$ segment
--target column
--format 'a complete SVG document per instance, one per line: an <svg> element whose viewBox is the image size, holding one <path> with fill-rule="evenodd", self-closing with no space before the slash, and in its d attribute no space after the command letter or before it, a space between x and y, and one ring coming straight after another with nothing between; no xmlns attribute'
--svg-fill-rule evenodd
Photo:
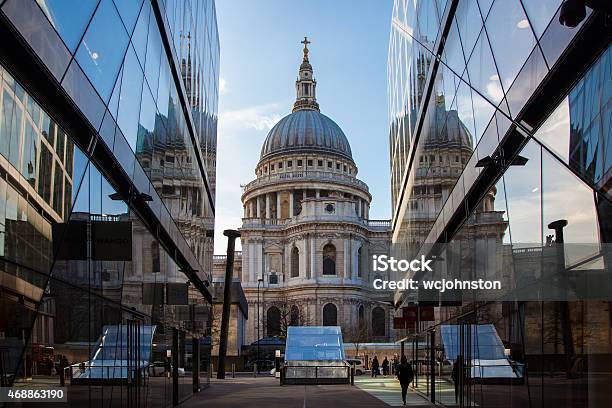
<svg viewBox="0 0 612 408"><path fill-rule="evenodd" d="M307 280L311 277L310 270L311 267L310 262L310 237L308 234L305 236L304 245L304 249L301 255L304 259L304 264L305 268L303 273Z"/></svg>
<svg viewBox="0 0 612 408"><path fill-rule="evenodd" d="M281 199L280 192L277 192L276 195L276 217L277 219L281 219Z"/></svg>
<svg viewBox="0 0 612 408"><path fill-rule="evenodd" d="M307 194L306 189L303 189L302 192L302 198L303 200L307 198Z"/></svg>
<svg viewBox="0 0 612 408"><path fill-rule="evenodd" d="M349 245L350 237L349 238L344 240L343 244L344 250L343 248L344 253L343 272L342 277L346 279L351 279L350 262L351 256L350 249Z"/></svg>
<svg viewBox="0 0 612 408"><path fill-rule="evenodd" d="M267 193L265 195L265 217L266 219L271 218L270 203L270 195L271 194Z"/></svg>
<svg viewBox="0 0 612 408"><path fill-rule="evenodd" d="M293 190L290 190L289 193L289 216L291 219L294 215L294 194Z"/></svg>
<svg viewBox="0 0 612 408"><path fill-rule="evenodd" d="M368 281L370 280L370 272L371 262L369 250L369 245L364 241L362 244L362 279ZM388 276L391 278L391 275Z"/></svg>
<svg viewBox="0 0 612 408"><path fill-rule="evenodd" d="M316 238L314 235L311 239L311 254L310 252L311 258L311 278L316 279L316 272L317 268L316 263Z"/></svg>
<svg viewBox="0 0 612 408"><path fill-rule="evenodd" d="M254 198L256 201L256 211L255 218L262 218L261 205L261 201L259 196L257 196Z"/></svg>
<svg viewBox="0 0 612 408"><path fill-rule="evenodd" d="M320 190L318 189L316 189L316 198L319 199L320 197Z"/></svg>
<svg viewBox="0 0 612 408"><path fill-rule="evenodd" d="M251 210L250 214L250 218L256 218L256 212L255 214L256 209L255 204L255 199L251 199L250 202L250 210Z"/></svg>
<svg viewBox="0 0 612 408"><path fill-rule="evenodd" d="M248 258L248 275L249 273L248 281L251 282L256 282L256 275L255 271L256 261L256 255L255 248L254 244L250 243L248 245L248 250L247 254Z"/></svg>
<svg viewBox="0 0 612 408"><path fill-rule="evenodd" d="M356 214L357 212L357 217L361 218L361 199L359 198L358 197L356 203L357 209Z"/></svg>

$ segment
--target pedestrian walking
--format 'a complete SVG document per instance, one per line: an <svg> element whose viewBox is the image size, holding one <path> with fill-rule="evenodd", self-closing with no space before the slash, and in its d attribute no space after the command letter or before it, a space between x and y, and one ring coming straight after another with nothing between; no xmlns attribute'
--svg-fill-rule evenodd
<svg viewBox="0 0 612 408"><path fill-rule="evenodd" d="M389 361L386 355L382 363L382 367L383 375L386 376L389 374Z"/></svg>
<svg viewBox="0 0 612 408"><path fill-rule="evenodd" d="M395 375L396 373L397 368L399 364L399 359L397 354L394 354L392 365L392 375Z"/></svg>
<svg viewBox="0 0 612 408"><path fill-rule="evenodd" d="M380 365L376 355L375 355L372 362L372 377L377 377L379 370Z"/></svg>
<svg viewBox="0 0 612 408"><path fill-rule="evenodd" d="M406 397L409 384L414 380L414 374L411 365L407 361L406 357L402 355L401 361L396 370L396 375L400 383L401 387L402 396L403 404L406 405Z"/></svg>
<svg viewBox="0 0 612 408"><path fill-rule="evenodd" d="M65 386L65 376L66 368L69 367L69 363L66 357L62 355L60 358L59 365L58 369L59 367L60 384L62 387Z"/></svg>

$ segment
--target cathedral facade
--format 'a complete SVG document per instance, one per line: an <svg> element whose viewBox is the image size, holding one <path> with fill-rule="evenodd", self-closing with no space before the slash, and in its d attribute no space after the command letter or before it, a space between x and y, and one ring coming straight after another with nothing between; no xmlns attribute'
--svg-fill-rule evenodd
<svg viewBox="0 0 612 408"><path fill-rule="evenodd" d="M262 146L260 158L255 170L256 179L244 186L242 197L244 216L241 229L242 264L239 276L247 300L249 317L244 340L246 345L264 337L285 336L287 325L341 326L345 341L390 341L393 337L391 294L373 290L372 280L386 277L372 271L372 255L389 254L390 224L389 220L369 220L369 209L372 198L367 185L357 178L358 168L353 159L349 142L342 130L333 120L321 113L316 98L316 82L308 56L308 42L304 39L303 59L295 85L297 97L291 113L280 120L270 131Z"/></svg>

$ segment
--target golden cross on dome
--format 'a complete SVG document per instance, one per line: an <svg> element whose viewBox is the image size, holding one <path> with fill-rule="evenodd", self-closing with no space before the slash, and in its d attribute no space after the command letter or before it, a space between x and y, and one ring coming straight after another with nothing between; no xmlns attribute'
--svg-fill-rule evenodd
<svg viewBox="0 0 612 408"><path fill-rule="evenodd" d="M308 50L307 46L312 42L308 41L307 37L305 36L303 41L300 42L305 45L303 50L304 56L304 60L308 60Z"/></svg>

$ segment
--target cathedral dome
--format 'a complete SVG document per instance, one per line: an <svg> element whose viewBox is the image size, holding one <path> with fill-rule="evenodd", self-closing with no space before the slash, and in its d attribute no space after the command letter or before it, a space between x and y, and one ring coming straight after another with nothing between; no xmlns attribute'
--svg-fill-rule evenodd
<svg viewBox="0 0 612 408"><path fill-rule="evenodd" d="M316 99L316 92L317 82L314 77L314 73L308 57L309 51L307 46L310 42L305 36L304 41L303 58L295 85L296 91L296 100L293 106L292 113L281 119L269 132L262 146L260 160L281 154L308 153L319 153L335 155L353 161L350 145L345 135L339 126L331 119L320 112L319 105Z"/></svg>
<svg viewBox="0 0 612 408"><path fill-rule="evenodd" d="M278 154L289 153L314 152L333 154L352 160L351 148L345 135L339 126L330 118L316 110L309 109L297 110L281 119L270 131L263 144L261 151L261 159Z"/></svg>
<svg viewBox="0 0 612 408"><path fill-rule="evenodd" d="M430 127L425 144L425 148L454 147L460 147L472 151L474 147L471 134L467 127L459 117L457 110L446 110L444 104L443 96L439 96L435 109L435 117L433 123L430 123Z"/></svg>

